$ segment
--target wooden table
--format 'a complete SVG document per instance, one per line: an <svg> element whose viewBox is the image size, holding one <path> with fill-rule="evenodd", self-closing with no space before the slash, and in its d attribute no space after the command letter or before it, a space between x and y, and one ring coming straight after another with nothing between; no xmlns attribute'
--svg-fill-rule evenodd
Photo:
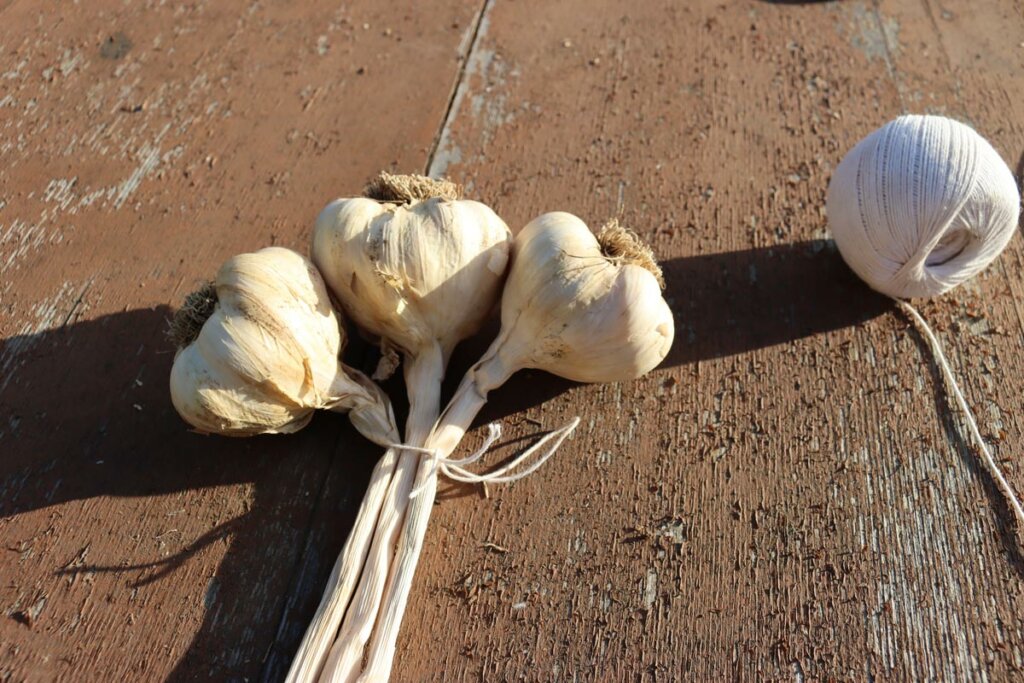
<svg viewBox="0 0 1024 683"><path fill-rule="evenodd" d="M511 442L580 414L582 427L540 473L483 497L479 489L443 485L402 632L394 680L1011 680L1022 669L1024 563L1005 507L966 443L920 337L894 309L853 277L828 240L823 196L832 170L856 140L901 112L939 112L972 123L1016 169L1024 142L1024 4L1019 0L886 0L837 2L533 0L272 3L265 0L46 3L0 1L0 681L279 680L287 669L378 455L340 416L324 414L298 436L232 440L189 433L170 406L166 384L173 352L164 332L174 306L231 254L275 243L306 251L315 214L331 197L354 195L378 169L450 175L516 227L545 210L571 210L595 226L615 215L651 241L665 268L678 339L665 366L633 384L582 387L535 373L519 376L494 396L482 420L502 419ZM1019 237L985 275L921 309L938 331L986 434L1019 491L1024 385L1024 247ZM456 354L452 383L487 343L481 338ZM353 344L356 364L370 358L364 345Z"/></svg>

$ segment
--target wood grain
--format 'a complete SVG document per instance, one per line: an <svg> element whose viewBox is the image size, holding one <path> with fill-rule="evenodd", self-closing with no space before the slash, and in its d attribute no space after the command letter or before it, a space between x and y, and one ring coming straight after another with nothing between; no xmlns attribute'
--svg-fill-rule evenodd
<svg viewBox="0 0 1024 683"><path fill-rule="evenodd" d="M1021 582L1024 564L1003 504L964 440L921 339L904 319L851 275L828 240L823 197L832 168L858 139L902 111L945 113L972 122L1019 172L1024 130L1016 114L1024 85L1024 7L1019 0L713 1L629 3L609 0L451 2L376 4L199 2L175 8L102 2L40 13L34 4L0 2L0 472L0 680L278 680L284 673L359 499L372 456L340 418L324 417L296 437L233 442L187 435L165 397L169 352L161 337L169 307L229 254L275 242L303 249L314 212L333 194L354 190L381 166L451 174L516 228L546 210L570 210L595 226L615 215L650 240L664 263L678 339L665 366L635 384L583 386L524 372L495 394L480 421L503 419L508 439L494 459L510 455L536 432L581 415L581 429L536 476L488 492L443 484L404 624L393 680L1014 680L1024 665ZM1024 250L1016 239L998 263L975 281L920 308L939 333L967 395L1015 486L1024 488L1017 462L1022 435ZM487 344L486 333L456 353L447 390Z"/></svg>
<svg viewBox="0 0 1024 683"><path fill-rule="evenodd" d="M1011 680L1021 667L1021 557L1001 519L1008 514L962 437L921 340L904 318L850 275L829 241L822 203L832 168L857 139L903 111L943 112L968 119L1014 164L1024 144L1014 102L1021 95L1024 22L1019 6L1009 2L677 3L564 2L556 5L494 1L489 6L433 170L450 173L517 227L544 210L572 210L596 226L613 214L651 240L666 265L667 292L677 316L678 341L666 366L635 384L583 387L521 377L494 395L490 417L508 416L514 438L537 431L528 418L552 427L578 413L584 425L540 475L481 497L457 488L435 511L399 648L395 680ZM1016 240L999 265L970 285L923 308L952 354L968 394L1016 485L1024 485L1014 461L1020 440L1020 242Z"/></svg>
<svg viewBox="0 0 1024 683"><path fill-rule="evenodd" d="M358 437L341 416L324 416L297 437L231 440L191 435L170 406L166 386L173 351L163 335L171 307L233 253L277 243L304 251L318 209L340 193L356 193L380 168L423 168L448 106L478 6L472 2L444 0L423 8L408 2L398 14L373 2L285 4L241 1L186 3L0 4L0 400L0 680L277 680L306 624L281 620L292 605L308 620L379 451ZM317 512L330 519L311 533L309 524ZM325 483L332 466L341 476Z"/></svg>

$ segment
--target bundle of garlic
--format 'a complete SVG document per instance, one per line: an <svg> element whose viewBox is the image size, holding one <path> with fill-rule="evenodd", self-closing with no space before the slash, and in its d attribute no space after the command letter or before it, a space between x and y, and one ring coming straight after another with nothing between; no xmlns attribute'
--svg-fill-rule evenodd
<svg viewBox="0 0 1024 683"><path fill-rule="evenodd" d="M333 672L357 670L374 626L399 531L413 485L421 448L440 412L440 387L451 352L458 343L477 331L494 308L504 280L512 236L506 224L490 209L481 203L460 199L457 185L418 176L398 176L382 173L364 192L365 197L335 200L321 212L316 224L311 255L334 295L362 331L380 339L384 348L401 351L410 406L404 445L397 438L378 464L391 480L382 502L367 495L363 508L380 511L373 537L363 529L353 531L293 663L288 681L304 681ZM353 576L337 569L366 554L357 591L352 595Z"/></svg>
<svg viewBox="0 0 1024 683"><path fill-rule="evenodd" d="M456 393L424 444L427 455L421 459L415 482L415 494L406 513L398 548L362 672L357 668L363 651L343 662L331 661L324 673L324 680L382 681L388 679L395 650L395 644L433 503L438 472L460 481L508 481L530 473L543 462L577 424L578 419L548 435L508 465L486 475L473 475L462 466L478 456L457 460L449 459L491 391L499 387L518 369L535 368L580 382L612 382L637 378L657 366L670 351L674 335L673 315L661 294L662 276L650 250L632 233L612 222L596 237L582 221L569 213L548 213L529 223L515 239L513 262L501 303L501 331L484 356L468 371ZM508 474L549 441L547 451L518 474ZM340 640L337 646L347 651L350 645Z"/></svg>
<svg viewBox="0 0 1024 683"><path fill-rule="evenodd" d="M215 280L189 296L172 321L171 336L178 348L170 375L171 400L180 415L200 432L236 436L295 432L307 425L316 409L323 408L346 413L362 435L379 444L393 443L398 433L388 397L366 376L338 360L346 339L319 273L307 259L288 249L273 247L229 259L220 269Z"/></svg>

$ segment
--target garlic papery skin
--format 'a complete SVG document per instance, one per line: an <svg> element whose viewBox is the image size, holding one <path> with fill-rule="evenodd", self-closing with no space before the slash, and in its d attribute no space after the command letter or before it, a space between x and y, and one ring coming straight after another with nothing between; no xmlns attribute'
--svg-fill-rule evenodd
<svg viewBox="0 0 1024 683"><path fill-rule="evenodd" d="M352 412L353 423L370 439L381 444L393 443L397 434L389 401L376 385L356 371L343 365L339 359L345 339L323 282L312 263L294 251L273 247L231 258L221 267L211 288L189 298L193 306L199 298L205 310L197 317L194 310L186 310L176 318L176 332L180 346L171 369L170 386L172 403L183 418L201 432L235 436L294 432L306 425L318 407Z"/></svg>
<svg viewBox="0 0 1024 683"><path fill-rule="evenodd" d="M650 249L633 234L612 221L596 237L582 220L566 212L547 213L532 221L516 236L509 276L501 300L501 332L480 361L471 368L424 445L444 458L452 454L484 403L489 392L504 383L518 369L537 368L580 382L608 382L635 379L656 367L669 353L675 336L673 315L661 292L663 277ZM389 587L367 655L367 663L359 682L385 681L389 676L400 626L436 491L436 477L428 467L421 466L416 485L419 493L409 506Z"/></svg>
<svg viewBox="0 0 1024 683"><path fill-rule="evenodd" d="M407 354L414 354L426 346L439 342L446 355L457 342L476 332L490 313L503 285L512 237L507 225L487 205L469 200L454 200L442 197L396 203L360 197L333 201L319 214L314 231L312 257L334 295L341 301L346 312L361 328L385 340Z"/></svg>
<svg viewBox="0 0 1024 683"><path fill-rule="evenodd" d="M661 295L662 275L649 249L614 221L595 237L583 221L568 212L545 213L527 225L516 239L515 259L502 300L502 336L493 351L508 374L524 367L544 370L571 380L588 383L622 381L639 377L657 366L667 356L675 336L672 312Z"/></svg>
<svg viewBox="0 0 1024 683"><path fill-rule="evenodd" d="M383 173L367 188L366 197L334 200L316 218L311 255L336 299L361 329L402 353L410 408L404 444L421 446L440 413L440 385L452 350L463 339L477 331L494 309L503 287L512 241L511 230L490 208L478 202L460 199L455 185L418 176L395 176ZM320 676L322 680L352 680L359 673L364 647L373 630L391 566L391 562L421 456L419 452L403 451L384 500L371 548L359 584Z"/></svg>

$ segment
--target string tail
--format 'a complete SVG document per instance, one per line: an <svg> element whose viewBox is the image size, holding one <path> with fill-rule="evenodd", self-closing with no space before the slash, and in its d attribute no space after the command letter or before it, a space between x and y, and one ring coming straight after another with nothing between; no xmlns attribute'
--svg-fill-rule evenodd
<svg viewBox="0 0 1024 683"><path fill-rule="evenodd" d="M481 459L501 436L500 424L491 422L488 426L488 435L481 447L465 458L445 458L437 450L409 448L427 454L432 459L432 472L421 485L410 493L410 498L416 498L433 480L434 475L442 474L451 480L466 483L509 483L525 478L541 467L556 451L580 423L580 417L575 417L567 424L548 433L506 465L485 473L477 474L464 467ZM407 448L398 444L397 448Z"/></svg>
<svg viewBox="0 0 1024 683"><path fill-rule="evenodd" d="M1024 533L1024 508L1012 487L1003 474L981 434L974 416L967 403L951 369L947 362L940 343L923 317L906 301L896 299L897 304L911 319L923 334L950 390L966 419L970 432L982 455L984 463L1014 512L1017 519L1018 532Z"/></svg>

